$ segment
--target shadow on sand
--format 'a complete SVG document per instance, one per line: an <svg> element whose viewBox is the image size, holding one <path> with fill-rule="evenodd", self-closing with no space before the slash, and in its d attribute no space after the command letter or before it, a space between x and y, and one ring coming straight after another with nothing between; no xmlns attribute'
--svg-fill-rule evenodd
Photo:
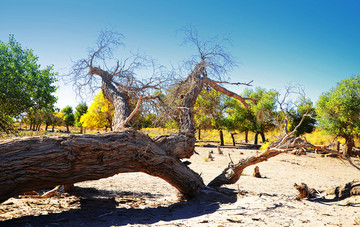
<svg viewBox="0 0 360 227"><path fill-rule="evenodd" d="M220 208L220 203L234 203L237 199L237 194L232 190L223 188L221 193L211 190L207 190L201 191L199 196L192 200L188 201L181 201L168 206L150 207L142 209L138 208L117 208L118 203L113 197L98 198L94 197L94 190L89 188L82 188L80 194L80 209L73 209L59 213L53 213L45 215L35 216L25 216L5 221L0 224L0 226L58 226L120 226L129 224L132 225L138 224L139 225L153 224L162 221L170 221L182 219L187 219L213 213ZM112 194L109 192L103 191L101 194L105 193Z"/></svg>

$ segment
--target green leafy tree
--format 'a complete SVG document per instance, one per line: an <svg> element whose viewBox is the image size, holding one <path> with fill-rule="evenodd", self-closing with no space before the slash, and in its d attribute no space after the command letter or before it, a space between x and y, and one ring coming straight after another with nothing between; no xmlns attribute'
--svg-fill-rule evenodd
<svg viewBox="0 0 360 227"><path fill-rule="evenodd" d="M318 115L319 126L330 134L336 135L345 139L344 155L350 157L353 153L354 141L354 137L359 136L360 132L360 74L341 81L336 87L320 96L316 106L316 112Z"/></svg>
<svg viewBox="0 0 360 227"><path fill-rule="evenodd" d="M204 91L202 91L202 92L198 97L194 106L195 116L194 115L194 120L196 123L198 131L198 138L200 141L201 134L201 130L210 129L212 128L211 121L211 112L210 107L214 107L218 103L214 103L214 105L211 105L211 102L204 97L206 95Z"/></svg>
<svg viewBox="0 0 360 227"><path fill-rule="evenodd" d="M44 116L43 114L43 122L45 125L45 131L47 131L49 126L54 125L56 120L55 113L55 109L48 109L43 112Z"/></svg>
<svg viewBox="0 0 360 227"><path fill-rule="evenodd" d="M258 135L261 135L263 143L266 139L264 134L275 127L274 121L276 112L276 102L277 92L273 91L274 90L267 91L263 88L258 87L254 90L250 89L245 90L244 97L247 97L259 100L250 106L248 111L246 117L249 122L249 129L255 133L254 144L258 144Z"/></svg>
<svg viewBox="0 0 360 227"><path fill-rule="evenodd" d="M197 98L194 108L196 115L195 113L194 119L198 126L199 133L201 128L207 129L209 128L213 128L219 131L220 145L223 146L224 144L223 131L222 131L225 126L224 113L225 115L226 104L225 100L226 96L223 94L212 89L205 90L205 88Z"/></svg>
<svg viewBox="0 0 360 227"><path fill-rule="evenodd" d="M80 120L82 115L83 115L87 112L88 108L87 104L85 103L81 103L74 109L76 109L74 117L75 117L75 126L80 128L80 133L83 133L83 126Z"/></svg>
<svg viewBox="0 0 360 227"><path fill-rule="evenodd" d="M132 127L139 130L142 128L157 127L165 127L164 124L160 124L163 122L158 121L158 116L157 118L156 114L150 112L146 113L142 112L142 114L137 115L133 122L131 122Z"/></svg>
<svg viewBox="0 0 360 227"><path fill-rule="evenodd" d="M32 50L21 48L20 44L16 42L15 38L11 35L7 43L0 42L0 123L0 127L4 131L8 131L6 128L10 119L17 117L26 112L28 112L31 107L33 112L41 111L47 108L56 102L56 98L52 95L56 90L56 86L52 85L56 80L56 73L53 72L52 66L48 66L44 69L40 71L40 65L37 63L38 57L34 55Z"/></svg>
<svg viewBox="0 0 360 227"><path fill-rule="evenodd" d="M27 113L24 120L26 123L30 125L29 129L35 131L40 129L40 126L43 120L43 115L45 114L41 111L33 108L30 108L27 112Z"/></svg>
<svg viewBox="0 0 360 227"><path fill-rule="evenodd" d="M64 122L67 128L67 132L70 132L69 127L70 126L74 126L75 120L74 113L73 115L73 110L71 106L67 106L60 111L64 114L63 119Z"/></svg>
<svg viewBox="0 0 360 227"><path fill-rule="evenodd" d="M248 143L248 132L252 130L252 124L250 120L252 115L252 114L251 110L247 108L239 101L233 98L227 97L226 99L227 105L225 122L225 126L231 133L233 141L233 145L235 146L235 139L233 135L239 133L245 133L245 143Z"/></svg>
<svg viewBox="0 0 360 227"><path fill-rule="evenodd" d="M304 118L301 124L297 129L294 134L294 135L298 137L306 133L310 133L313 132L316 127L317 120L316 119L316 114L315 109L311 100L307 99L305 100L299 100L300 104L298 105L296 110L292 109L289 114L290 122L289 127L289 131L293 131L295 128L300 122L304 115Z"/></svg>

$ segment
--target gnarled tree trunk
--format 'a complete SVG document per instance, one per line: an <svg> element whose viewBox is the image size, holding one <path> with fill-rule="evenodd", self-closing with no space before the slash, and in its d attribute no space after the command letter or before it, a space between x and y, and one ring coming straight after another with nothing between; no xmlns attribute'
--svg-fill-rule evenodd
<svg viewBox="0 0 360 227"><path fill-rule="evenodd" d="M180 126L179 131L184 133L188 133L195 134L194 117L194 110L193 108L195 104L197 98L201 91L203 87L203 82L201 78L205 70L206 64L203 60L198 64L197 64L192 72L188 77L189 81L189 88L185 95L183 96L181 101L180 118Z"/></svg>
<svg viewBox="0 0 360 227"><path fill-rule="evenodd" d="M147 135L132 129L127 129L122 131L99 134L43 137L30 137L0 141L0 202L20 193L32 190L42 189L64 184L72 184L78 182L109 177L122 172L143 172L163 179L172 185L188 198L194 197L200 189L204 188L204 184L200 176L181 162L168 146L174 146L170 143L162 144L161 142L155 143ZM177 145L177 150L186 149L184 142Z"/></svg>
<svg viewBox="0 0 360 227"><path fill-rule="evenodd" d="M110 74L105 71L100 71L102 79L102 85L101 89L105 97L111 102L114 107L114 115L112 119L112 125L110 126L112 130L116 131L121 129L126 126L126 120L127 118L130 114L130 107L128 101L126 97L126 94L119 92L116 87L112 84L110 80L109 81Z"/></svg>
<svg viewBox="0 0 360 227"><path fill-rule="evenodd" d="M346 138L345 136L345 141L343 153L346 157L351 157L353 155L353 151L352 150L354 146L354 140L352 136L347 136Z"/></svg>

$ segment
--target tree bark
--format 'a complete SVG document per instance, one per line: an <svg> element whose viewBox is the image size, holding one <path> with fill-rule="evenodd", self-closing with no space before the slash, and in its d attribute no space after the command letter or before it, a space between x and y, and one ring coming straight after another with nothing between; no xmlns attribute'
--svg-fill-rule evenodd
<svg viewBox="0 0 360 227"><path fill-rule="evenodd" d="M204 73L206 66L206 62L202 61L196 65L193 70L188 76L189 82L189 87L185 95L181 98L180 119L180 125L179 132L184 133L190 133L195 134L194 117L194 110L193 108L197 98L201 91L203 87L203 83L202 74Z"/></svg>
<svg viewBox="0 0 360 227"><path fill-rule="evenodd" d="M95 74L101 77L102 81L102 84L101 89L104 96L111 102L114 107L114 115L112 121L112 128L115 132L116 131L120 130L127 126L125 124L127 118L130 114L130 107L127 99L126 92L120 92L118 88L117 88L113 85L111 80L112 76L110 73L97 67L92 67L91 65L89 72L89 74Z"/></svg>
<svg viewBox="0 0 360 227"><path fill-rule="evenodd" d="M254 144L257 145L258 143L258 137L260 134L263 143L264 143L266 139L265 140L265 136L264 132L257 132L255 133Z"/></svg>
<svg viewBox="0 0 360 227"><path fill-rule="evenodd" d="M234 148L236 145L236 143L234 135L238 134L236 133L231 133L232 141Z"/></svg>
<svg viewBox="0 0 360 227"><path fill-rule="evenodd" d="M267 151L269 152L265 152L259 156L254 156L244 159L240 160L237 164L230 163L228 167L224 169L222 173L212 180L208 185L208 186L213 187L219 187L226 184L233 184L237 182L242 174L243 170L247 167L261 162L265 161L270 158L276 156L281 153L283 152L279 151Z"/></svg>
<svg viewBox="0 0 360 227"><path fill-rule="evenodd" d="M249 104L244 100L250 100L255 101L255 99L249 98L244 98L233 92L228 90L225 88L219 85L218 86L218 82L216 82L208 78L204 78L203 81L205 83L209 85L214 89L217 91L230 97L232 97L238 100L247 108L249 107Z"/></svg>
<svg viewBox="0 0 360 227"><path fill-rule="evenodd" d="M190 133L178 133L176 134L166 135L154 137L153 140L156 144L164 150L169 155L178 159L189 158L193 155L195 149L195 145L196 139L194 134Z"/></svg>
<svg viewBox="0 0 360 227"><path fill-rule="evenodd" d="M262 140L263 144L264 143L266 139L265 140L265 136L264 132L262 132L260 133Z"/></svg>
<svg viewBox="0 0 360 227"><path fill-rule="evenodd" d="M351 157L353 155L353 151L352 150L354 146L354 140L352 136L346 136L345 139L345 141L343 153L346 157Z"/></svg>
<svg viewBox="0 0 360 227"><path fill-rule="evenodd" d="M257 131L255 134L254 140L254 144L257 145L258 143L258 137L259 133Z"/></svg>
<svg viewBox="0 0 360 227"><path fill-rule="evenodd" d="M28 191L53 187L57 185L68 184L107 177L124 172L142 172L162 178L180 191L186 198L193 198L200 190L204 188L204 184L200 176L185 165L170 153L161 148L159 144L165 148L173 144L163 144L154 142L146 135L130 128L122 131L99 134L55 136L49 137L29 137L0 141L0 203L20 193Z"/></svg>
<svg viewBox="0 0 360 227"><path fill-rule="evenodd" d="M223 131L221 130L219 130L220 144L220 146L224 146L224 140Z"/></svg>
<svg viewBox="0 0 360 227"><path fill-rule="evenodd" d="M122 129L122 128L126 126L125 123L127 118L130 114L130 108L126 95L118 91L112 83L103 76L102 85L101 89L105 97L111 102L114 107L114 115L112 121L111 130L117 131ZM103 72L106 73L108 72Z"/></svg>
<svg viewBox="0 0 360 227"><path fill-rule="evenodd" d="M248 131L245 131L245 143L248 143Z"/></svg>

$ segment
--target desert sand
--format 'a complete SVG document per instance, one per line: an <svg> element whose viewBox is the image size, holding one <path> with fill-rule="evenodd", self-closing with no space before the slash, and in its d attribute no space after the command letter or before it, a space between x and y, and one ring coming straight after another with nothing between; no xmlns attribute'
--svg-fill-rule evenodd
<svg viewBox="0 0 360 227"><path fill-rule="evenodd" d="M231 189L235 192L223 197L213 191L204 191L197 199L190 201L180 201L177 190L161 179L142 173L122 173L109 178L75 184L77 190L71 195L60 191L55 197L44 199L21 197L11 198L0 205L0 226L175 226L353 226L360 217L360 196L353 196L340 200L326 196L321 199L296 199L298 192L294 187L294 183L299 184L303 182L320 193L327 188L334 187L351 181L360 179L360 171L351 166L346 162L338 158L324 157L314 153L298 156L290 154L282 154L258 165L262 178L253 177L254 166L247 167L240 179L236 184L224 186L223 192L227 192ZM222 148L223 155L218 154L216 148L197 147L196 151L200 154L191 156L189 167L201 174L206 184L216 176L226 167L230 160L229 155L234 162L251 155L257 155L260 151L253 149L243 149L231 147ZM214 161L205 160L211 150ZM360 165L360 158L354 158L353 163Z"/></svg>

